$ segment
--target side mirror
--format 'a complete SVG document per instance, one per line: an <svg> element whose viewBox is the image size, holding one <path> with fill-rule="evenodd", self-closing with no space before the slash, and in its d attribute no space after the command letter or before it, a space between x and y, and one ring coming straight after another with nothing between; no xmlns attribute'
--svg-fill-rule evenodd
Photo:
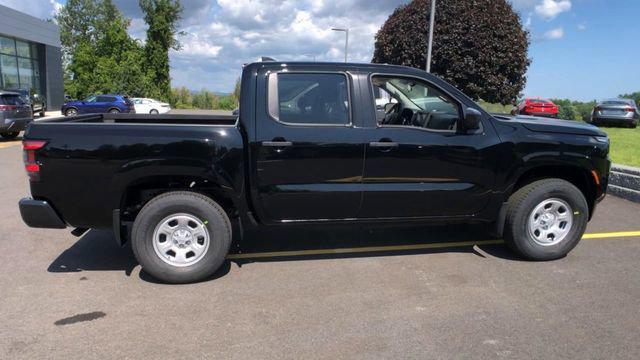
<svg viewBox="0 0 640 360"><path fill-rule="evenodd" d="M462 122L462 131L472 131L480 129L480 124L482 115L481 112L472 107L468 107L464 113L464 118Z"/></svg>
<svg viewBox="0 0 640 360"><path fill-rule="evenodd" d="M385 113L387 113L392 109L395 104L396 106L396 103L390 103L392 102L388 103L384 105L384 109Z"/></svg>

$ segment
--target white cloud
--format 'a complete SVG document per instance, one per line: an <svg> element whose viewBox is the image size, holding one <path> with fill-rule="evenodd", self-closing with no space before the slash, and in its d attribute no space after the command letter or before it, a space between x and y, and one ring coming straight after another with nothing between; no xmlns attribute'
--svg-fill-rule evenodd
<svg viewBox="0 0 640 360"><path fill-rule="evenodd" d="M524 23L524 27L526 28L530 28L532 23L532 13L528 13L527 16L527 17Z"/></svg>
<svg viewBox="0 0 640 360"><path fill-rule="evenodd" d="M560 13L569 11L572 5L570 0L543 0L541 3L535 6L535 12L542 17L548 20L552 19L559 15Z"/></svg>
<svg viewBox="0 0 640 360"><path fill-rule="evenodd" d="M587 25L584 21L583 23L581 23L577 25L577 29L580 31L585 31L587 29Z"/></svg>
<svg viewBox="0 0 640 360"><path fill-rule="evenodd" d="M544 33L543 38L545 40L555 40L560 39L564 37L564 29L561 27L559 27L548 31Z"/></svg>

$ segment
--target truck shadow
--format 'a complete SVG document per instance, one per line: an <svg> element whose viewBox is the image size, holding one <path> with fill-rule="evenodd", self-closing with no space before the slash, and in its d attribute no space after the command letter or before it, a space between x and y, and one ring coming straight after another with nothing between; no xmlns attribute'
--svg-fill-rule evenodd
<svg viewBox="0 0 640 360"><path fill-rule="evenodd" d="M230 271L231 263L235 263L238 267L257 262L270 262L392 256L418 254L433 254L446 252L469 253L482 257L489 256L511 260L518 260L501 244L493 245L461 246L459 242L480 242L492 239L482 227L469 225L450 226L374 227L325 227L299 226L283 228L262 229L258 231L247 231L241 239L235 238L231 250L232 254L255 254L275 252L287 252L286 256L276 255L269 257L251 257L227 261L215 275L205 281L211 280L224 276ZM90 271L122 271L129 277L138 264L128 243L123 248L117 245L112 232L105 230L91 230L86 233L72 246L59 255L48 267L48 271L54 273L64 273ZM146 282L161 283L141 270L139 277ZM431 243L437 248L403 249L406 245L430 246ZM358 249L363 251L331 253L336 249ZM388 250L384 249L391 246L398 248Z"/></svg>

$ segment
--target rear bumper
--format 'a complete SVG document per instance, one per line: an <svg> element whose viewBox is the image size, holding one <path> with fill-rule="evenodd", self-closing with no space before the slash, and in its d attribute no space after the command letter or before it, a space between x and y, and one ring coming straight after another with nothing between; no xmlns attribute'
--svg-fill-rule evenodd
<svg viewBox="0 0 640 360"><path fill-rule="evenodd" d="M63 229L67 227L63 220L58 215L48 202L41 200L35 200L31 198L24 198L19 201L19 207L22 219L23 219L24 223L30 227L39 228L52 228Z"/></svg>
<svg viewBox="0 0 640 360"><path fill-rule="evenodd" d="M630 124L635 122L639 120L635 117L631 117L613 116L596 116L592 117L592 124L593 122L614 123L621 123Z"/></svg>
<svg viewBox="0 0 640 360"><path fill-rule="evenodd" d="M545 112L523 112L520 114L525 115L540 117L546 117L557 118L558 116L558 114L557 113Z"/></svg>
<svg viewBox="0 0 640 360"><path fill-rule="evenodd" d="M6 119L0 122L0 132L12 132L21 131L25 130L26 126L34 120L31 118L22 118L18 119Z"/></svg>

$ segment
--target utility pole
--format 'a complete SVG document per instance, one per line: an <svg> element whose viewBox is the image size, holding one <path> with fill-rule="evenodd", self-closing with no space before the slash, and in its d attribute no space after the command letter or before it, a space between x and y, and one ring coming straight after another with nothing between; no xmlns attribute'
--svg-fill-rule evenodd
<svg viewBox="0 0 640 360"><path fill-rule="evenodd" d="M429 24L428 47L427 57L426 64L426 72L430 72L432 54L432 50L433 34L435 18L436 0L431 0L431 7Z"/></svg>
<svg viewBox="0 0 640 360"><path fill-rule="evenodd" d="M346 37L345 40L345 64L348 60L348 52L349 34L349 29L347 28L333 28L330 30L345 32Z"/></svg>

